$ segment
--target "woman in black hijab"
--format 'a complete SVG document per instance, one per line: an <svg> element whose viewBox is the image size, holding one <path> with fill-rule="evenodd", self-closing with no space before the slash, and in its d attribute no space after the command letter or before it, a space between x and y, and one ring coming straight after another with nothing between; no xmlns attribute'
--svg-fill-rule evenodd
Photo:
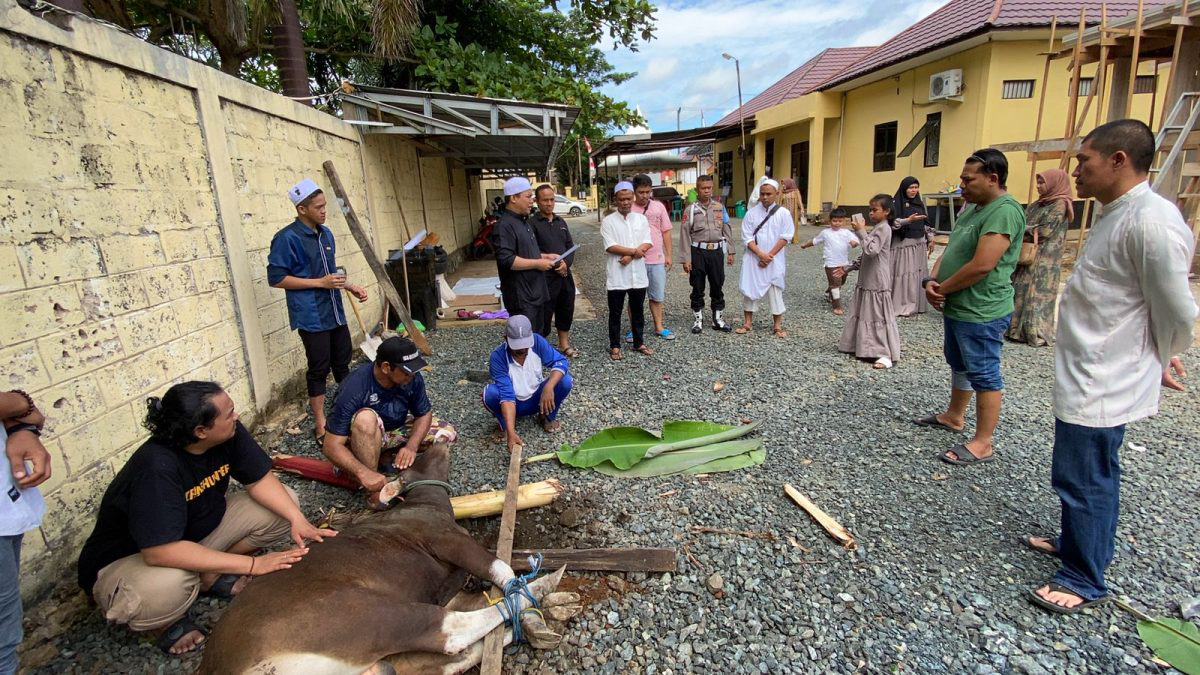
<svg viewBox="0 0 1200 675"><path fill-rule="evenodd" d="M920 283L928 274L929 237L926 230L927 212L920 194L920 184L916 178L909 176L902 181L893 199L896 209L896 218L892 240L893 274L892 299L895 312L899 316L910 316L927 311L927 301Z"/></svg>

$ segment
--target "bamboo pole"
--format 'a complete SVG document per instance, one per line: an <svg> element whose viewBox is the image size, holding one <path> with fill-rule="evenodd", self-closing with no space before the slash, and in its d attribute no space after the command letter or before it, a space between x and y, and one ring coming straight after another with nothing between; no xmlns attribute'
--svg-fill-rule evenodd
<svg viewBox="0 0 1200 675"><path fill-rule="evenodd" d="M1136 78L1140 59L1139 54L1143 23L1143 14L1144 0L1139 0L1136 20L1133 37L1134 37L1131 56L1131 61L1129 77L1129 84L1124 108L1123 118L1129 118L1132 111L1133 98L1136 87Z"/></svg>
<svg viewBox="0 0 1200 675"><path fill-rule="evenodd" d="M1041 129L1043 120L1045 103L1051 65L1055 52L1055 43L1057 27L1057 16L1052 18L1050 36L1046 53L1038 110L1035 126L1034 144L1041 140ZM1030 202L1034 201L1034 191L1037 171L1038 157L1037 153L1030 151L1029 156L1031 163L1029 185L1027 193Z"/></svg>
<svg viewBox="0 0 1200 675"><path fill-rule="evenodd" d="M517 495L520 483L520 470L523 451L523 446L515 445L510 452L510 459L499 533L496 549L496 558L507 564L511 561L516 517ZM485 637L480 671L481 675L500 675L502 668L505 628L503 623L494 629ZM510 617L514 621L519 621L521 617Z"/></svg>
<svg viewBox="0 0 1200 675"><path fill-rule="evenodd" d="M1164 103L1159 123L1160 129L1167 124L1167 117L1172 106L1171 98L1175 91L1175 82L1182 77L1179 72L1178 63L1184 39L1185 25L1177 26L1168 82L1164 97ZM1189 0L1183 0L1179 16L1186 19L1188 15Z"/></svg>
<svg viewBox="0 0 1200 675"><path fill-rule="evenodd" d="M451 504L455 519L461 519L492 516L502 512L506 491L496 490L451 498ZM524 484L518 487L516 509L523 510L547 505L554 501L564 490L561 484L556 478L534 483Z"/></svg>

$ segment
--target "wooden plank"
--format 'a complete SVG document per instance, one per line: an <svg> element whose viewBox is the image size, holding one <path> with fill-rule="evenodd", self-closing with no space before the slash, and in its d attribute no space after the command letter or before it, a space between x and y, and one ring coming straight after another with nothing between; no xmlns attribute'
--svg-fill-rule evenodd
<svg viewBox="0 0 1200 675"><path fill-rule="evenodd" d="M1048 86L1051 63L1053 59L1052 55L1057 29L1057 15L1052 20L1048 48L1045 59L1043 77L1041 81L1041 90L1039 96L1038 112L1035 125L1034 144L1038 143L1041 139L1041 134L1046 94ZM1039 158L1037 153L1029 153L1029 159L1031 164L1029 185L1027 195L1031 202L1035 193L1035 185L1037 170L1037 165Z"/></svg>
<svg viewBox="0 0 1200 675"><path fill-rule="evenodd" d="M612 549L567 549L513 550L512 555L512 566L515 571L525 572L530 569L528 557L539 553L544 556L543 569L554 570L565 564L572 571L650 572L675 572L677 568L677 550L670 548L616 548Z"/></svg>
<svg viewBox="0 0 1200 675"><path fill-rule="evenodd" d="M328 160L323 163L323 168L333 188L341 210L353 235L377 280L388 302L394 308L408 331L409 336L423 354L431 356L432 352L424 335L417 330L405 304L401 300L399 295L387 274L381 259L377 256L371 239L363 229L332 161Z"/></svg>
<svg viewBox="0 0 1200 675"><path fill-rule="evenodd" d="M824 528L828 534L840 543L848 550L858 548L855 540L844 527L809 500L801 493L789 484L784 484L784 489L787 495Z"/></svg>
<svg viewBox="0 0 1200 675"><path fill-rule="evenodd" d="M505 495L496 550L497 558L508 564L511 560L516 517L517 494L520 484L520 471L523 446L517 444L511 451ZM500 675L502 667L505 628L502 623L485 637L482 661L480 668L481 675Z"/></svg>
<svg viewBox="0 0 1200 675"><path fill-rule="evenodd" d="M1011 152L1061 152L1066 150L1071 139L1063 138L1054 138L1050 139L1043 139L1035 141L1025 141L1008 143L996 144L989 146L1006 153Z"/></svg>
<svg viewBox="0 0 1200 675"><path fill-rule="evenodd" d="M1138 0L1137 13L1133 37L1132 53L1129 74L1129 84L1123 110L1123 118L1129 118L1131 115L1138 68L1140 64L1140 52L1143 22L1144 0Z"/></svg>
<svg viewBox="0 0 1200 675"><path fill-rule="evenodd" d="M488 294L486 295L458 295L454 300L449 303L452 308L459 308L468 306L483 305L498 305L499 301L494 295Z"/></svg>

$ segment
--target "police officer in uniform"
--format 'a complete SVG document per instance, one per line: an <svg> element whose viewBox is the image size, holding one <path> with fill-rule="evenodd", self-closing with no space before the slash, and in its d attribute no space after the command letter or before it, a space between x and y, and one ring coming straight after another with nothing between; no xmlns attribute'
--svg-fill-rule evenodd
<svg viewBox="0 0 1200 675"><path fill-rule="evenodd" d="M692 289L690 299L695 321L690 332L697 334L702 333L705 283L708 284L713 319L712 329L729 332L732 328L724 322L722 314L725 307L723 288L725 274L724 265L733 266L735 256L727 243L733 238L728 215L722 204L712 199L713 179L711 175L700 175L697 180L696 187L698 200L685 208L680 233L680 247L679 254Z"/></svg>

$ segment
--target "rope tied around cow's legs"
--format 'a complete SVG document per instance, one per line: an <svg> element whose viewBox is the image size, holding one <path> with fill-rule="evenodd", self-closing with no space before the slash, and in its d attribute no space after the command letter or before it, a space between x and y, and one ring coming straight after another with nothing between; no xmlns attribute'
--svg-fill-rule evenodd
<svg viewBox="0 0 1200 675"><path fill-rule="evenodd" d="M497 609L506 624L511 626L513 633L513 639L509 649L509 653L514 652L525 639L520 617L524 612L534 612L543 617L539 602L529 589L527 585L539 575L544 558L541 553L530 556L531 571L524 575L516 576L504 585L502 597L494 600L488 599ZM531 607L521 610L520 605L523 597L530 601Z"/></svg>

